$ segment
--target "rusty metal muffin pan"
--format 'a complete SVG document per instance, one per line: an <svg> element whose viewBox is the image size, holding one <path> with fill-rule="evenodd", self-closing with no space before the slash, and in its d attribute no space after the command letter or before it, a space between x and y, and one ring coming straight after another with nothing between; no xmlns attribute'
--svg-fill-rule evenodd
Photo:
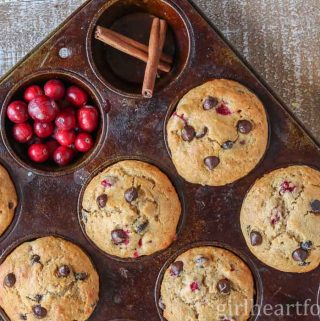
<svg viewBox="0 0 320 321"><path fill-rule="evenodd" d="M10 173L17 188L19 203L14 220L6 232L0 238L0 250L2 260L16 246L24 241L51 234L62 236L81 246L91 257L100 276L100 300L90 320L95 321L129 320L142 321L162 320L161 311L157 306L162 270L183 249L200 244L214 244L228 248L247 261L255 278L258 302L264 304L292 304L310 299L312 305L319 302L319 267L311 272L303 274L283 273L266 266L252 255L246 245L240 229L239 216L241 205L246 193L255 180L273 169L292 164L305 164L320 169L320 152L319 147L266 85L206 20L195 6L186 0L110 0L92 0L87 2L25 59L1 79L0 88L1 120L0 161ZM250 174L236 182L223 187L206 187L188 183L178 176L166 147L165 134L166 120L180 98L190 89L212 78L228 78L238 81L253 91L264 103L270 121L270 132L269 147L261 163ZM97 169L123 158L130 158L146 160L162 169L171 179L183 200L184 211L177 239L168 249L154 255L133 260L119 260L101 253L84 235L79 219L79 205L83 188ZM51 77L58 77L67 82L74 82L86 89L101 112L101 123L93 151L69 167L60 169L50 166L35 166L29 163L7 134L9 129L5 116L7 105L11 98L19 96L26 85L33 82L39 83ZM167 20L174 41L168 44L168 51L174 52L175 61L173 69L169 74L160 76L153 99L144 100L139 93L140 83L130 82L130 77L123 77L123 71L112 70L107 58L113 53L93 40L93 30L97 23L109 27L117 24L119 19L141 13L155 15ZM251 320L319 320L319 316L298 316L293 313L286 317L252 316ZM138 62L128 61L132 66L127 70L139 72ZM2 319L8 319L1 311Z"/></svg>

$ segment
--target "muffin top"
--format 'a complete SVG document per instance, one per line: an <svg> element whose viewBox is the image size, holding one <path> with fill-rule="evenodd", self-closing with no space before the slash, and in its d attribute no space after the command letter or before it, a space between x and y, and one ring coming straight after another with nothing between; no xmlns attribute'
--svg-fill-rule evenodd
<svg viewBox="0 0 320 321"><path fill-rule="evenodd" d="M132 160L125 160L108 167L92 179L85 190L82 203L82 218L86 233L95 244L106 253L123 258L136 258L140 256L147 255L166 248L174 241L181 212L181 207L178 195L168 177L156 167L144 162Z"/></svg>
<svg viewBox="0 0 320 321"><path fill-rule="evenodd" d="M242 232L249 248L256 257L266 264L276 269L287 272L307 272L319 267L320 258L320 172L307 166L290 166L290 167L278 169L257 180L248 193L243 203L240 216Z"/></svg>
<svg viewBox="0 0 320 321"><path fill-rule="evenodd" d="M248 319L253 304L254 288L253 278L250 270L244 262L238 257L229 251L221 248L207 246L201 247L193 248L178 256L165 272L161 287L161 293L160 306L163 310L164 317L169 321L179 321L183 320L196 321L200 320L211 321L223 320L236 321L243 321Z"/></svg>
<svg viewBox="0 0 320 321"><path fill-rule="evenodd" d="M0 188L0 237L11 223L13 219L15 210L17 206L17 196L15 188L13 183L9 175L4 167L0 165L0 182L1 180Z"/></svg>
<svg viewBox="0 0 320 321"><path fill-rule="evenodd" d="M92 313L98 301L99 287L99 278L89 258L79 247L61 238L49 236L24 243L11 252L0 266L0 305L11 321L19 321L24 320L35 321L40 319L54 321L70 321L74 320L81 321L87 320Z"/></svg>
<svg viewBox="0 0 320 321"><path fill-rule="evenodd" d="M191 90L181 99L175 111L168 121L167 128L167 138L173 161L178 172L183 178L189 182L204 185L219 186L231 183L248 174L259 162L263 156L267 147L268 139L268 125L265 110L259 99L250 91L242 85L234 81L223 79L215 79Z"/></svg>

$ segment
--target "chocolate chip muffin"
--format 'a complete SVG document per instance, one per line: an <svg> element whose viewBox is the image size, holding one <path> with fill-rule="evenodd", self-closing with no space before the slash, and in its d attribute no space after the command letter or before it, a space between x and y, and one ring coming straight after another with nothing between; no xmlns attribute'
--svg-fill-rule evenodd
<svg viewBox="0 0 320 321"><path fill-rule="evenodd" d="M17 247L5 260L0 267L0 305L11 321L19 321L23 320L34 321L41 319L51 321L69 321L73 320L82 321L87 320L92 313L98 300L99 288L99 278L89 258L79 247L63 239L49 236L25 243Z"/></svg>
<svg viewBox="0 0 320 321"><path fill-rule="evenodd" d="M200 320L207 321L235 321L243 321L248 319L250 314L253 303L254 291L254 281L250 270L244 262L238 257L229 251L221 248L208 246L194 248L185 252L178 257L176 259L165 272L161 287L161 297L159 305L163 312L165 319L169 321L179 321L183 320L196 321Z"/></svg>
<svg viewBox="0 0 320 321"><path fill-rule="evenodd" d="M174 241L181 212L181 205L175 189L167 176L154 166L143 162L132 160L125 160L117 163L107 168L92 179L85 190L82 203L82 216L86 234L99 248L109 254L123 258L136 258L140 256L147 255L166 248Z"/></svg>
<svg viewBox="0 0 320 321"><path fill-rule="evenodd" d="M301 273L311 271L319 266L320 256L320 172L307 166L292 166L276 170L257 180L248 193L243 203L240 218L242 231L248 246L254 255L264 263L280 271Z"/></svg>
<svg viewBox="0 0 320 321"><path fill-rule="evenodd" d="M15 188L13 183L10 177L5 168L0 165L0 182L1 180L0 189L0 237L11 223L13 219L15 210L17 206L17 196Z"/></svg>
<svg viewBox="0 0 320 321"><path fill-rule="evenodd" d="M168 121L167 128L167 138L173 161L178 172L183 178L189 182L203 185L220 186L233 182L248 174L259 162L263 156L267 147L268 139L268 125L265 110L259 99L250 91L242 85L234 81L223 79L215 79L191 90L181 99L175 111Z"/></svg>

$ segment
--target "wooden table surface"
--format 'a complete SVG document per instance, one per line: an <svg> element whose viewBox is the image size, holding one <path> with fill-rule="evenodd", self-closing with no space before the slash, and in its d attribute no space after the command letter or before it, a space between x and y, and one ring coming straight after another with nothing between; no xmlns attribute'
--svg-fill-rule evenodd
<svg viewBox="0 0 320 321"><path fill-rule="evenodd" d="M259 73L292 110L301 121L312 133L320 143L320 0L193 0L243 56ZM0 0L0 75L2 75L27 53L81 4L85 2L84 0Z"/></svg>

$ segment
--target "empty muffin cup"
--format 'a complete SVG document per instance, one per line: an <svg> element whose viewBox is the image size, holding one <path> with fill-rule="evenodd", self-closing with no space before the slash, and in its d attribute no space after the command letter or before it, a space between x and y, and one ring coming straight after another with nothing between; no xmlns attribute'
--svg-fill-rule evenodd
<svg viewBox="0 0 320 321"><path fill-rule="evenodd" d="M132 96L140 95L145 71L146 63L119 51L94 38L97 25L106 28L135 40L145 45L148 45L150 32L152 21L155 16L167 21L168 27L163 53L172 57L172 62L169 69L171 68L170 72L165 72L158 70L158 75L155 87L155 92L159 91L165 87L179 76L183 70L188 60L190 48L190 39L186 21L181 12L165 1L153 0L145 2L139 1L132 1L120 0L109 2L101 9L93 20L90 26L88 35L87 46L88 58L91 66L98 78L107 86L111 89L121 94Z"/></svg>

